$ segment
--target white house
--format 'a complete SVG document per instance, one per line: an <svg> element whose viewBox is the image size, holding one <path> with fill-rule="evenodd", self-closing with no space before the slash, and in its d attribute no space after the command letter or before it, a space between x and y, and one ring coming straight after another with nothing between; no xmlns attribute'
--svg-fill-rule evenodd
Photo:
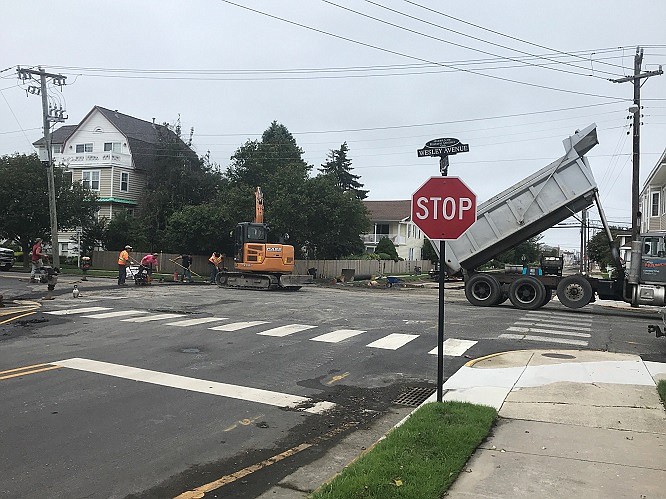
<svg viewBox="0 0 666 499"><path fill-rule="evenodd" d="M666 230L666 149L648 176L640 194L640 208L642 215L640 225L640 230L642 233Z"/></svg>
<svg viewBox="0 0 666 499"><path fill-rule="evenodd" d="M110 219L121 210L127 210L132 216L140 211L142 198L146 184L146 176L154 164L156 151L164 138L174 139L175 134L165 126L146 121L98 106L95 106L78 125L65 125L54 131L51 136L54 165L63 168L71 174L72 182L80 182L86 187L97 194L100 207L97 218ZM77 250L73 232L59 233L60 255L73 256ZM33 144L38 150L40 157L44 157L45 145L43 138Z"/></svg>
<svg viewBox="0 0 666 499"><path fill-rule="evenodd" d="M369 217L373 224L373 232L361 235L367 253L373 253L377 245L382 238L387 237L393 242L399 256L405 260L422 260L422 251L425 237L421 231L411 220L411 200L377 201L370 201L364 200L363 203L369 213Z"/></svg>

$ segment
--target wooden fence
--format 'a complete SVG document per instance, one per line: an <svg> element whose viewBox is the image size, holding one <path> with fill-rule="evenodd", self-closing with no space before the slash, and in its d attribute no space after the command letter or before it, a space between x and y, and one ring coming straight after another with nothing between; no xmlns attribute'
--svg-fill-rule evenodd
<svg viewBox="0 0 666 499"><path fill-rule="evenodd" d="M312 268L317 277L328 278L336 277L349 273L348 269L353 270L355 276L371 276L415 273L417 266L423 272L427 272L434 267L429 260L406 261L378 260L296 260L294 274L307 274ZM92 269L117 270L118 251L94 251L92 258ZM171 273L175 272L182 273L182 268L172 262L179 254L159 253L158 258L159 271L163 273ZM208 261L209 255L193 255L192 271L205 277L209 276ZM137 263L146 253L130 252L130 258ZM229 257L224 259L224 266L233 269L233 258Z"/></svg>

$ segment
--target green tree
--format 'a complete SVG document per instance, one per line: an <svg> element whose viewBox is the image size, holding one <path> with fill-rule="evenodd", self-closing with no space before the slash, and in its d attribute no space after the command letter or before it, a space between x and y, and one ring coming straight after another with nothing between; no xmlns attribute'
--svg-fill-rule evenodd
<svg viewBox="0 0 666 499"><path fill-rule="evenodd" d="M431 241L427 237L424 241L422 252L422 258L429 261L434 264L439 262L439 259Z"/></svg>
<svg viewBox="0 0 666 499"><path fill-rule="evenodd" d="M221 251L227 254L232 254L233 242L230 233L236 225L236 221L226 219L222 207L214 204L202 204L194 206L187 206L172 214L168 219L165 240L165 250L174 253L189 252L195 254L209 254L215 251Z"/></svg>
<svg viewBox="0 0 666 499"><path fill-rule="evenodd" d="M391 260L398 261L399 259L394 243L388 238L383 236L378 243L375 249L375 253L380 255L385 254L389 256Z"/></svg>
<svg viewBox="0 0 666 499"><path fill-rule="evenodd" d="M615 267L615 263L612 257L607 236L605 231L601 230L594 235L587 243L587 249L589 258L594 261L603 269L610 265ZM610 229L614 242L618 233L629 231L631 229L613 226Z"/></svg>
<svg viewBox="0 0 666 499"><path fill-rule="evenodd" d="M325 162L319 170L322 174L331 175L335 180L336 186L344 192L352 192L357 199L361 200L367 197L368 191L362 189L363 185L357 180L361 177L352 173L352 162L347 155L349 149L345 141L338 150L330 150Z"/></svg>
<svg viewBox="0 0 666 499"><path fill-rule="evenodd" d="M501 253L495 257L495 261L504 264L525 264L534 263L539 260L540 252L540 246L539 241L544 237L541 235L537 235Z"/></svg>
<svg viewBox="0 0 666 499"><path fill-rule="evenodd" d="M25 255L30 252L30 245L37 236L47 240L51 234L47 181L47 170L36 155L15 154L0 156L0 211L2 218L0 225L0 237L16 241L21 247ZM58 224L60 230L71 229L79 225L87 227L94 223L97 204L95 195L81 186L78 182L73 184L61 168L54 168L54 184L56 192Z"/></svg>
<svg viewBox="0 0 666 499"><path fill-rule="evenodd" d="M300 215L305 217L302 228L296 232L295 241L304 249L304 254L310 258L327 259L336 259L364 251L364 245L360 235L368 230L371 224L364 206L361 202L353 193L340 191L334 180L328 175L320 175L309 180L305 185L303 203L299 205Z"/></svg>
<svg viewBox="0 0 666 499"><path fill-rule="evenodd" d="M143 228L137 223L137 219L128 213L127 210L121 210L115 214L111 220L106 223L102 240L103 246L108 250L121 250L124 246L129 244L137 251L149 251L149 243L146 239L143 233Z"/></svg>
<svg viewBox="0 0 666 499"><path fill-rule="evenodd" d="M168 218L175 212L186 206L212 202L220 191L221 177L214 164L210 162L208 155L200 158L180 139L178 124L175 132L166 124L159 128L159 144L155 154L153 167L147 172L145 197L140 215L135 223L140 230L142 239L148 243L146 250L152 251L162 246Z"/></svg>

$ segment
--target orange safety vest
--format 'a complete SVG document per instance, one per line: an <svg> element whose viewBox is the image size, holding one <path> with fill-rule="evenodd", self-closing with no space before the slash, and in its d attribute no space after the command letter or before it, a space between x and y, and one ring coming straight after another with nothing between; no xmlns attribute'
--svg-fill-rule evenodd
<svg viewBox="0 0 666 499"><path fill-rule="evenodd" d="M223 259L220 255L220 257L216 257L214 253L209 259L209 262L216 266L216 267L220 264Z"/></svg>
<svg viewBox="0 0 666 499"><path fill-rule="evenodd" d="M119 255L118 262L119 265L126 265L129 259L129 255L127 251L126 250L122 250Z"/></svg>

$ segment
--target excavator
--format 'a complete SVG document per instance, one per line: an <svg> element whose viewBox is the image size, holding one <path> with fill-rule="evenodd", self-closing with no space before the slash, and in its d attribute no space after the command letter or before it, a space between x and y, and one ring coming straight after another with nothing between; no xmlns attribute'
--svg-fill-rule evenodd
<svg viewBox="0 0 666 499"><path fill-rule="evenodd" d="M258 186L255 191L255 216L253 222L244 222L238 223L234 231L234 258L235 270L221 270L217 276L217 286L224 288L233 288L263 290L283 289L295 291L308 284L313 284L313 275L297 275L293 274L295 262L294 257L294 247L290 245L268 243L269 228L264 222L264 202L262 189Z"/></svg>

